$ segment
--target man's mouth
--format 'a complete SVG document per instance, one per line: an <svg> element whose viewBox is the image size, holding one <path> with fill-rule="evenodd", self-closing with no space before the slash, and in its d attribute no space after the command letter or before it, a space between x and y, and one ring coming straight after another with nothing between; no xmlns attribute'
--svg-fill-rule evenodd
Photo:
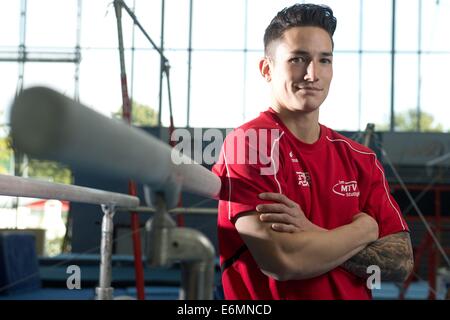
<svg viewBox="0 0 450 320"><path fill-rule="evenodd" d="M323 91L323 89L318 87L304 86L297 86L296 88L300 90L307 91Z"/></svg>

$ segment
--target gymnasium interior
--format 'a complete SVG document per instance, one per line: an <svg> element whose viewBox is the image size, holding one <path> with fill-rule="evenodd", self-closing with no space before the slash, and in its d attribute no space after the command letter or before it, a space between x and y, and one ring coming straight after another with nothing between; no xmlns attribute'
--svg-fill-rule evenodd
<svg viewBox="0 0 450 320"><path fill-rule="evenodd" d="M264 56L263 31L277 11L301 1L276 0L14 0L4 2L0 11L0 105L1 111L0 202L0 300L133 300L224 299L217 234L217 200L212 197L218 185L210 171L218 156L223 140L231 130L256 117L269 106L269 90L258 69L259 59ZM311 2L331 6L338 22L334 38L333 79L328 97L321 107L320 122L343 135L371 148L382 165L393 197L409 227L414 256L414 269L403 283L384 281L371 289L373 300L450 300L450 119L447 77L450 71L450 0L324 0ZM195 161L176 167L170 150L182 146L185 156Z"/></svg>

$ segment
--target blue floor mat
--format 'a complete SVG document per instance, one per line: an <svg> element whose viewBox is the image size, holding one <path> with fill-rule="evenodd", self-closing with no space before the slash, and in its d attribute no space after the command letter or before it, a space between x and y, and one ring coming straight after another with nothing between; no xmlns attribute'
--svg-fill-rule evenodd
<svg viewBox="0 0 450 320"><path fill-rule="evenodd" d="M0 295L0 300L95 300L95 289L93 288L75 290L48 288L42 288L44 289L39 289L29 292L10 295ZM145 287L145 300L177 300L179 297L179 287ZM113 298L124 299L129 298L136 299L136 288L118 288L114 290Z"/></svg>
<svg viewBox="0 0 450 320"><path fill-rule="evenodd" d="M36 290L24 293L20 293L11 295L0 295L0 300L90 300L94 299L95 292L93 288L76 290L63 289L47 288L42 288Z"/></svg>
<svg viewBox="0 0 450 320"><path fill-rule="evenodd" d="M0 300L91 300L95 299L95 288L90 288L75 290L48 288L42 288L31 292L9 295L0 295ZM179 300L180 287L145 287L145 300ZM374 300L397 300L399 295L399 288L393 283L382 283L381 289L372 291ZM406 299L423 300L428 298L428 282L416 282L411 284L406 294ZM136 298L136 288L131 287L125 288L114 288L114 297L119 299ZM438 299L443 297L438 296Z"/></svg>
<svg viewBox="0 0 450 320"><path fill-rule="evenodd" d="M387 299L392 300L397 300L399 297L399 293L400 291L398 286L395 283L383 282L381 284L381 288L372 290L373 299L378 300L385 300ZM429 287L428 282L422 281L412 282L405 295L405 299L424 300L428 299L429 291ZM438 294L438 299L442 298L440 294Z"/></svg>

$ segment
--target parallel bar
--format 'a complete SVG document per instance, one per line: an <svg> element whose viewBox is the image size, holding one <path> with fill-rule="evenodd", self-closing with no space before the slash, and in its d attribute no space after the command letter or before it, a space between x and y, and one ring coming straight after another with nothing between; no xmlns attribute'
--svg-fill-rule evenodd
<svg viewBox="0 0 450 320"><path fill-rule="evenodd" d="M0 175L0 195L9 196L29 197L33 198L50 199L63 200L93 204L103 204L114 205L120 207L135 207L139 205L139 198L122 194L84 187L49 182L28 178L4 175Z"/></svg>
<svg viewBox="0 0 450 320"><path fill-rule="evenodd" d="M177 205L179 191L182 190L207 197L217 198L221 187L221 182L218 177L205 168L197 164L192 159L173 151L168 145L139 129L127 126L124 122L108 118L53 90L42 87L35 87L24 90L14 101L11 111L11 135L15 146L20 150L32 156L62 162L83 170L89 171L93 174L102 174L121 179L132 179L150 186L153 191L162 191L165 195L168 207L172 208Z"/></svg>
<svg viewBox="0 0 450 320"><path fill-rule="evenodd" d="M169 213L176 214L204 214L217 215L219 209L215 208L207 208L185 207L179 207L169 210ZM134 210L132 211L143 213L155 213L156 209L152 207L137 207L132 209ZM125 211L128 208L124 208Z"/></svg>

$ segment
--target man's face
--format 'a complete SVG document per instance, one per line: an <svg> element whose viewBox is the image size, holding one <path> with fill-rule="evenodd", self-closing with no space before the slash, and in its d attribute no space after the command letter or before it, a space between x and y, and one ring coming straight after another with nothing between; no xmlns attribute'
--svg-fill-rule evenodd
<svg viewBox="0 0 450 320"><path fill-rule="evenodd" d="M298 111L309 112L317 110L328 95L329 88L333 73L332 64L332 42L330 37L326 31L317 27L294 27L285 31L282 38L275 41L270 45L270 56L265 59L266 63L261 63L261 72L271 84L274 101L279 108L284 108L293 111Z"/></svg>

